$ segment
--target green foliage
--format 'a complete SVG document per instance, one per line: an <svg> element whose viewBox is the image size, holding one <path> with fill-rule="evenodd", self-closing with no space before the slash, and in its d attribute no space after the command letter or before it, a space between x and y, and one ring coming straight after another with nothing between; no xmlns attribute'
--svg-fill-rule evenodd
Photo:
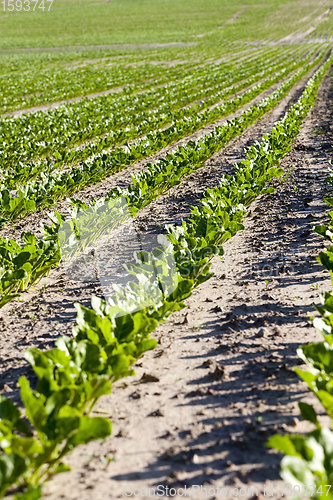
<svg viewBox="0 0 333 500"><path fill-rule="evenodd" d="M288 483L299 487L300 491L306 491L311 498L315 499L319 499L323 497L333 499L333 494L330 490L333 478L333 432L326 428L317 428L316 430L304 435L288 435L284 436L276 435L271 437L267 444L269 446L276 449L287 456L282 459L281 466L281 477Z"/></svg>
<svg viewBox="0 0 333 500"><path fill-rule="evenodd" d="M154 81L156 85L166 79L166 85L143 89L137 84L131 87L131 92L113 92L109 94L62 105L52 110L25 115L14 119L9 118L0 122L0 128L3 140L0 152L0 159L6 163L2 165L3 174L9 169L8 182L12 179L9 185L14 185L27 179L32 179L43 170L47 173L61 167L63 162L70 163L84 159L101 151L140 137L166 125L172 132L172 125L185 125L188 118L193 127L197 113L206 110L206 120L221 115L216 109L207 114L208 107L219 103L226 98L263 79L258 85L262 90L297 68L306 65L313 55L314 48L308 54L283 52L279 49L265 50L265 55L256 58L248 57L241 64L236 66L227 62L216 64L195 66L189 69L187 64L181 65L177 69L160 71L159 79L155 76ZM44 161L23 165L25 161L48 154ZM245 97L240 96L221 109L226 111L238 101L243 101ZM254 95L252 89L248 89L244 96ZM86 145L87 141L97 136L98 140ZM127 68L119 67L122 74L127 74ZM143 78L151 77L140 70ZM186 70L186 78L180 78ZM168 139L166 132L162 137Z"/></svg>

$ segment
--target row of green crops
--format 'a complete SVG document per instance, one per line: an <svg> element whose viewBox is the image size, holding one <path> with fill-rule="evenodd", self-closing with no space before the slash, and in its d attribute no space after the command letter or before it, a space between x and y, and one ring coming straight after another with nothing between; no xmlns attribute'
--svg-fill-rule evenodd
<svg viewBox="0 0 333 500"><path fill-rule="evenodd" d="M251 61L239 66L238 70L227 72L219 70L215 77L212 72L207 79L193 81L186 78L186 84L169 86L160 91L160 97L156 100L156 91L150 93L150 103L146 104L143 96L135 98L147 108L151 106L149 113L141 119L139 127L126 126L121 128L117 126L117 130L113 129L111 133L106 133L102 140L86 147L83 152L81 148L72 157L72 151L67 152L62 142L57 148L57 153L62 152L63 161L69 162L89 156L91 146L93 152L98 151L102 147L110 147L143 135L153 129L148 123L153 119L158 120L159 127L180 119L184 116L192 116L193 114L220 102L227 97L237 93L264 78L285 69L286 63L295 69L309 60L310 55L295 65L290 57L284 57L276 63L276 59ZM71 144L77 142L71 139ZM186 109L182 109L185 105Z"/></svg>
<svg viewBox="0 0 333 500"><path fill-rule="evenodd" d="M184 136L206 124L239 108L277 80L281 80L281 74L277 74L270 80L266 80L237 97L220 106L180 123L179 129L175 126L160 132L149 134L144 140L134 144L126 151L120 148L106 154L95 155L91 162L86 162L66 173L40 175L37 181L32 181L17 189L13 197L7 189L2 189L0 193L0 223L4 225L21 217L28 213L47 206L53 205L56 201L100 180L104 177L143 157L159 150L171 141ZM268 97L246 110L240 116L228 121L222 126L215 127L212 132L195 142L190 142L184 147L179 147L176 152L167 154L165 159L161 159L154 165L150 165L143 171L132 176L133 186L123 190L116 189L110 193L110 197L124 195L139 209L163 192L179 182L181 178L190 173L231 140L242 133L250 125L257 121L280 101L300 78L306 74L322 57L322 52L316 59L295 73Z"/></svg>
<svg viewBox="0 0 333 500"><path fill-rule="evenodd" d="M314 499L328 498L333 500L333 491L331 490L333 482L333 432L328 428L321 425L313 406L303 402L298 402L302 418L314 424L315 430L304 435L273 435L267 444L286 455L281 461L281 475L286 482L292 485L294 489ZM333 419L333 292L323 292L321 296L321 305L315 307L320 315L313 320L314 327L323 335L324 341L311 343L298 348L297 353L300 358L306 365L306 369L295 368L295 372L303 380L318 399L329 418ZM327 223L316 226L314 230L332 244L320 253L318 260L330 273L333 286L333 210L329 214L330 219ZM326 181L333 187L333 176L331 175ZM333 206L333 195L326 200L329 205Z"/></svg>
<svg viewBox="0 0 333 500"><path fill-rule="evenodd" d="M249 148L244 160L235 165L235 175L224 175L218 188L207 190L205 197L198 206L192 209L190 218L179 227L170 226L166 229L178 270L175 275L176 289L170 294L165 294L153 305L130 314L134 302L142 303L139 298L147 292L141 268L136 281L125 287L107 303L100 299L93 297L91 309L77 305L78 315L72 337L61 337L56 343L56 347L45 352L35 348L27 350L27 357L38 379L36 389L32 389L28 380L24 376L19 379L20 391L24 413L8 399L0 397L0 445L3 451L0 460L0 492L2 496L14 486L18 488L16 498L35 500L40 498L42 484L55 474L69 470L62 460L75 446L96 439L103 439L111 433L111 425L109 419L92 416L93 408L101 396L110 393L113 382L132 373L131 366L142 353L155 347L156 341L149 338L150 333L171 313L183 307L183 300L190 295L192 289L210 277L209 266L213 255L223 255L222 243L242 228L241 221L251 203L260 193L273 191L267 185L272 178L282 174L282 169L278 167L280 160L291 148L292 141L298 134L302 121L313 104L319 84L333 60L332 56L309 81L300 99L262 141ZM159 253L140 252L139 258L148 264L145 268L148 281L153 269L161 269L156 284L158 290L169 274L168 266Z"/></svg>
<svg viewBox="0 0 333 500"><path fill-rule="evenodd" d="M170 83L164 87L150 90L143 94L128 95L121 94L116 96L112 94L91 99L84 99L76 103L68 104L47 112L38 112L17 118L7 119L0 122L1 143L0 158L2 162L2 172L6 172L7 167L11 165L16 166L17 161L26 161L34 157L66 150L68 146L81 143L111 131L116 133L112 144L117 144L153 130L158 126L169 123L187 113L179 108L215 93L215 98L206 105L204 101L198 109L202 109L217 102L231 93L220 96L218 91L263 71L264 75L258 74L258 79L283 68L283 62L292 63L288 59L278 63L278 67L270 68L269 61L260 58L257 62L249 61L240 66L236 71L223 64L208 73L206 67L198 69L193 77L188 75L182 80ZM240 90L248 85L246 80Z"/></svg>

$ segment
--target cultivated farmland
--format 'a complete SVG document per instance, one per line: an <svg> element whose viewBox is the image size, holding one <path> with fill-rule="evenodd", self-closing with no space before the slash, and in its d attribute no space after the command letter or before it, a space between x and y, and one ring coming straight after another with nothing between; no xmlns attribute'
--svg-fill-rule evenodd
<svg viewBox="0 0 333 500"><path fill-rule="evenodd" d="M333 5L331 0L252 0L232 2L225 0L3 0L0 18L0 277L0 497L29 500L174 497L178 498L333 498L333 211L333 145Z"/></svg>

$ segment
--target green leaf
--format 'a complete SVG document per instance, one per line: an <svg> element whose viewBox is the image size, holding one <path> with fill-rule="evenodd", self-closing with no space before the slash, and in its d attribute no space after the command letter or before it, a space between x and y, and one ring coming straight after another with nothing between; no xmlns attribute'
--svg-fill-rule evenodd
<svg viewBox="0 0 333 500"><path fill-rule="evenodd" d="M60 474L58 473L68 472L72 470L71 467L66 464L62 462L60 462L54 470L54 474Z"/></svg>
<svg viewBox="0 0 333 500"><path fill-rule="evenodd" d="M155 339L150 339L140 342L137 346L137 354L140 355L145 352L152 349L156 348L157 344L157 340Z"/></svg>
<svg viewBox="0 0 333 500"><path fill-rule="evenodd" d="M111 434L112 428L111 423L108 419L101 417L91 417L85 416L80 418L80 425L78 430L74 437L70 439L70 445L74 447L80 444L85 444L92 440L97 439L104 439Z"/></svg>
<svg viewBox="0 0 333 500"><path fill-rule="evenodd" d="M322 404L328 414L332 419L333 417L333 396L330 394L325 390L319 390L315 392L315 393L318 398Z"/></svg>
<svg viewBox="0 0 333 500"><path fill-rule="evenodd" d="M277 450L282 453L286 455L292 455L297 456L299 455L295 448L294 444L288 435L284 436L278 434L274 434L276 435L271 436L267 442L266 441L266 446Z"/></svg>
<svg viewBox="0 0 333 500"><path fill-rule="evenodd" d="M298 404L300 409L301 415L303 419L311 422L318 426L320 425L318 421L316 413L313 407L313 406L303 402L299 402Z"/></svg>
<svg viewBox="0 0 333 500"><path fill-rule="evenodd" d="M311 485L315 484L315 480L311 471L307 463L300 457L295 457L287 456L282 459L281 464L281 476L287 484L295 484L302 485Z"/></svg>
<svg viewBox="0 0 333 500"><path fill-rule="evenodd" d="M38 500L43 497L42 496L42 485L41 485L34 487L30 487L26 492L17 494L14 496L14 500Z"/></svg>
<svg viewBox="0 0 333 500"><path fill-rule="evenodd" d="M14 484L19 480L26 470L28 465L28 460L20 455L13 453L9 454L4 454L0 456L0 490L5 490L10 486Z"/></svg>
<svg viewBox="0 0 333 500"><path fill-rule="evenodd" d="M24 377L20 377L19 382L18 382L21 389L20 393L22 401L26 409L26 414L28 418L35 428L37 430L41 430L47 416L44 405L45 401L45 397L38 393L34 393L30 387L28 380Z"/></svg>
<svg viewBox="0 0 333 500"><path fill-rule="evenodd" d="M0 419L5 419L10 421L14 424L19 419L21 415L19 410L18 409L11 401L0 395Z"/></svg>
<svg viewBox="0 0 333 500"><path fill-rule="evenodd" d="M18 267L22 267L30 258L32 253L23 251L16 256L13 260L14 265Z"/></svg>

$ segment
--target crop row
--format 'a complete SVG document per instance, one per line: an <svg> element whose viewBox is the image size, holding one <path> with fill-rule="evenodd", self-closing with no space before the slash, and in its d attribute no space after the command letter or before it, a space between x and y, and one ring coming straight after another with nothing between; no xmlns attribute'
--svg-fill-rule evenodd
<svg viewBox="0 0 333 500"><path fill-rule="evenodd" d="M1 224L4 225L30 212L52 205L58 200L100 180L104 177L163 147L167 144L194 131L239 108L251 100L276 81L280 80L283 74L279 74L250 89L238 97L208 111L183 121L179 124L165 130L149 134L143 141L139 141L128 148L128 152L119 148L107 154L103 153L95 156L91 160L80 165L65 173L40 175L38 179L19 187L12 197L7 187L0 192L0 208ZM143 171L132 176L133 186L122 191L138 209L175 184L183 177L198 167L215 152L225 146L230 140L239 135L250 125L259 119L279 102L299 79L322 57L321 53L316 59L298 71L281 85L272 95L253 105L239 116L227 121L225 125L215 127L212 133L195 142L190 142L184 147L179 147L175 153L169 153L154 165L150 165ZM119 196L120 191L116 189L110 193L109 197Z"/></svg>
<svg viewBox="0 0 333 500"><path fill-rule="evenodd" d="M120 91L121 87L113 94L116 99L120 95L124 95L135 92L146 91L154 81L154 85L163 85L164 81L157 77L155 78L149 78L145 80L143 84L133 82L128 85L130 86L125 86L123 92ZM185 73L193 76L197 75L199 76L207 73L207 68L205 64L199 64L200 60L195 62L184 65L189 68ZM166 83L178 80L184 76L178 68L176 74L168 73L167 74L169 78ZM128 64L121 64L123 63L117 65L117 72L121 73L123 72L126 76ZM232 64L227 61L226 62L222 62L221 67L226 67L230 69L232 68ZM139 75L141 71L150 66L147 63L144 67L140 65L136 70ZM163 68L158 68L158 72L163 76L167 69L162 67ZM90 68L88 64L80 70L84 74L86 70ZM107 65L106 68L111 74L113 71L113 67ZM86 90L80 94L83 96L89 93L89 85ZM106 88L107 91L115 87L111 86ZM182 68L184 64L179 64L180 68ZM65 85L66 81L66 76L65 81L61 86ZM40 71L38 74L38 78L40 78ZM54 68L52 74L54 73ZM64 88L66 91L66 86Z"/></svg>
<svg viewBox="0 0 333 500"><path fill-rule="evenodd" d="M204 63L204 56L197 53L192 55L183 52L178 64L173 68L169 68L168 61L178 57L176 52L162 53L152 52L148 55L126 55L115 57L108 57L109 53L96 52L95 54L83 53L80 58L73 59L70 55L63 53L63 60L49 62L40 54L34 63L27 66L26 59L19 58L18 65L13 64L13 57L1 65L0 84L1 110L3 112L35 106L58 100L67 99L105 90L122 85L131 85L142 88L148 85L152 78L168 75L172 78L179 76L179 71L192 68L199 63ZM91 60L88 64L84 58ZM151 64L153 60L156 64Z"/></svg>
<svg viewBox="0 0 333 500"><path fill-rule="evenodd" d="M193 105L185 109L176 112L172 109L186 103L181 103L177 97L172 102L168 101L154 111L154 113L142 114L138 114L138 109L135 110L137 117L135 121L140 125L132 124L129 126L123 127L106 135L102 140L92 144L89 143L85 148L74 151L61 150L75 137L75 133L69 132L68 137L59 139L54 130L52 140L58 146L58 150L54 153L59 159L57 163L53 164L53 168L56 168L61 161L67 163L83 159L105 148L137 137L154 129L157 125L161 126L167 123L171 123L184 117L191 116L204 109L220 101L227 96L240 91L245 87L254 83L259 79L274 73L283 68L283 64L279 64L265 70L265 72L257 73L247 80L242 82L238 85L234 85L209 96L203 103ZM302 65L302 61L289 65L288 72L290 72ZM6 131L7 135L18 132L24 125L24 121L23 124L19 123L16 130L10 130ZM225 84L234 82L234 74L228 79L224 79ZM16 178L15 167L9 171L11 177ZM44 166L49 166L52 160L48 157L44 162ZM24 167L28 170L33 170L33 164L29 164ZM37 168L39 171L43 170L43 165L40 161ZM52 130L54 117L47 126ZM249 76L239 71L237 77ZM125 108L127 114L135 111L132 109ZM89 104L88 116L92 110L91 103ZM192 94L189 98L199 97ZM44 128L43 135L46 130L45 123L43 124ZM10 144L10 149L13 149L14 144ZM68 126L72 125L71 121L69 120ZM250 67L251 74L254 67ZM169 107L172 111L166 112ZM20 162L17 168L22 167ZM277 81L276 77L271 81ZM85 133L84 127L81 133ZM37 125L38 124L34 124L34 129ZM63 125L58 128L62 129ZM10 177L6 181L10 181ZM124 112L123 108L120 109ZM71 118L71 112L69 118Z"/></svg>
<svg viewBox="0 0 333 500"><path fill-rule="evenodd" d="M174 276L176 287L172 293L162 294L155 304L130 313L135 305L144 303L153 270L161 269L154 286L161 291L163 282L169 275L168 260L163 259L163 252L140 252L139 258L146 266L128 264L138 282L133 282L113 297L109 304L96 297L92 299L93 310L77 305L78 315L72 337L61 337L56 343L56 347L44 352L35 348L29 349L26 356L36 374L38 382L33 390L25 376L20 378L19 383L22 402L25 410L24 415L15 404L4 397L0 397L0 445L3 451L0 460L0 495L2 496L14 485L20 489L15 498L38 500L41 496L42 484L55 474L69 470L62 460L74 447L95 439L103 439L111 433L111 424L108 419L91 415L97 402L102 395L109 394L114 381L133 373L131 366L144 352L155 347L157 341L149 338L150 334L168 315L184 306L183 300L190 295L193 288L210 277L209 267L213 255L223 255L222 243L242 228L241 221L251 203L260 193L273 191L266 185L272 178L282 174L282 169L277 166L292 144L299 131L302 121L313 104L319 84L332 62L331 57L309 81L300 99L262 141L249 148L244 160L236 164L234 175L225 175L216 189L208 189L205 197L198 206L192 209L190 219L179 227L168 226L168 238L172 248L165 246L165 253L172 252L178 269Z"/></svg>

